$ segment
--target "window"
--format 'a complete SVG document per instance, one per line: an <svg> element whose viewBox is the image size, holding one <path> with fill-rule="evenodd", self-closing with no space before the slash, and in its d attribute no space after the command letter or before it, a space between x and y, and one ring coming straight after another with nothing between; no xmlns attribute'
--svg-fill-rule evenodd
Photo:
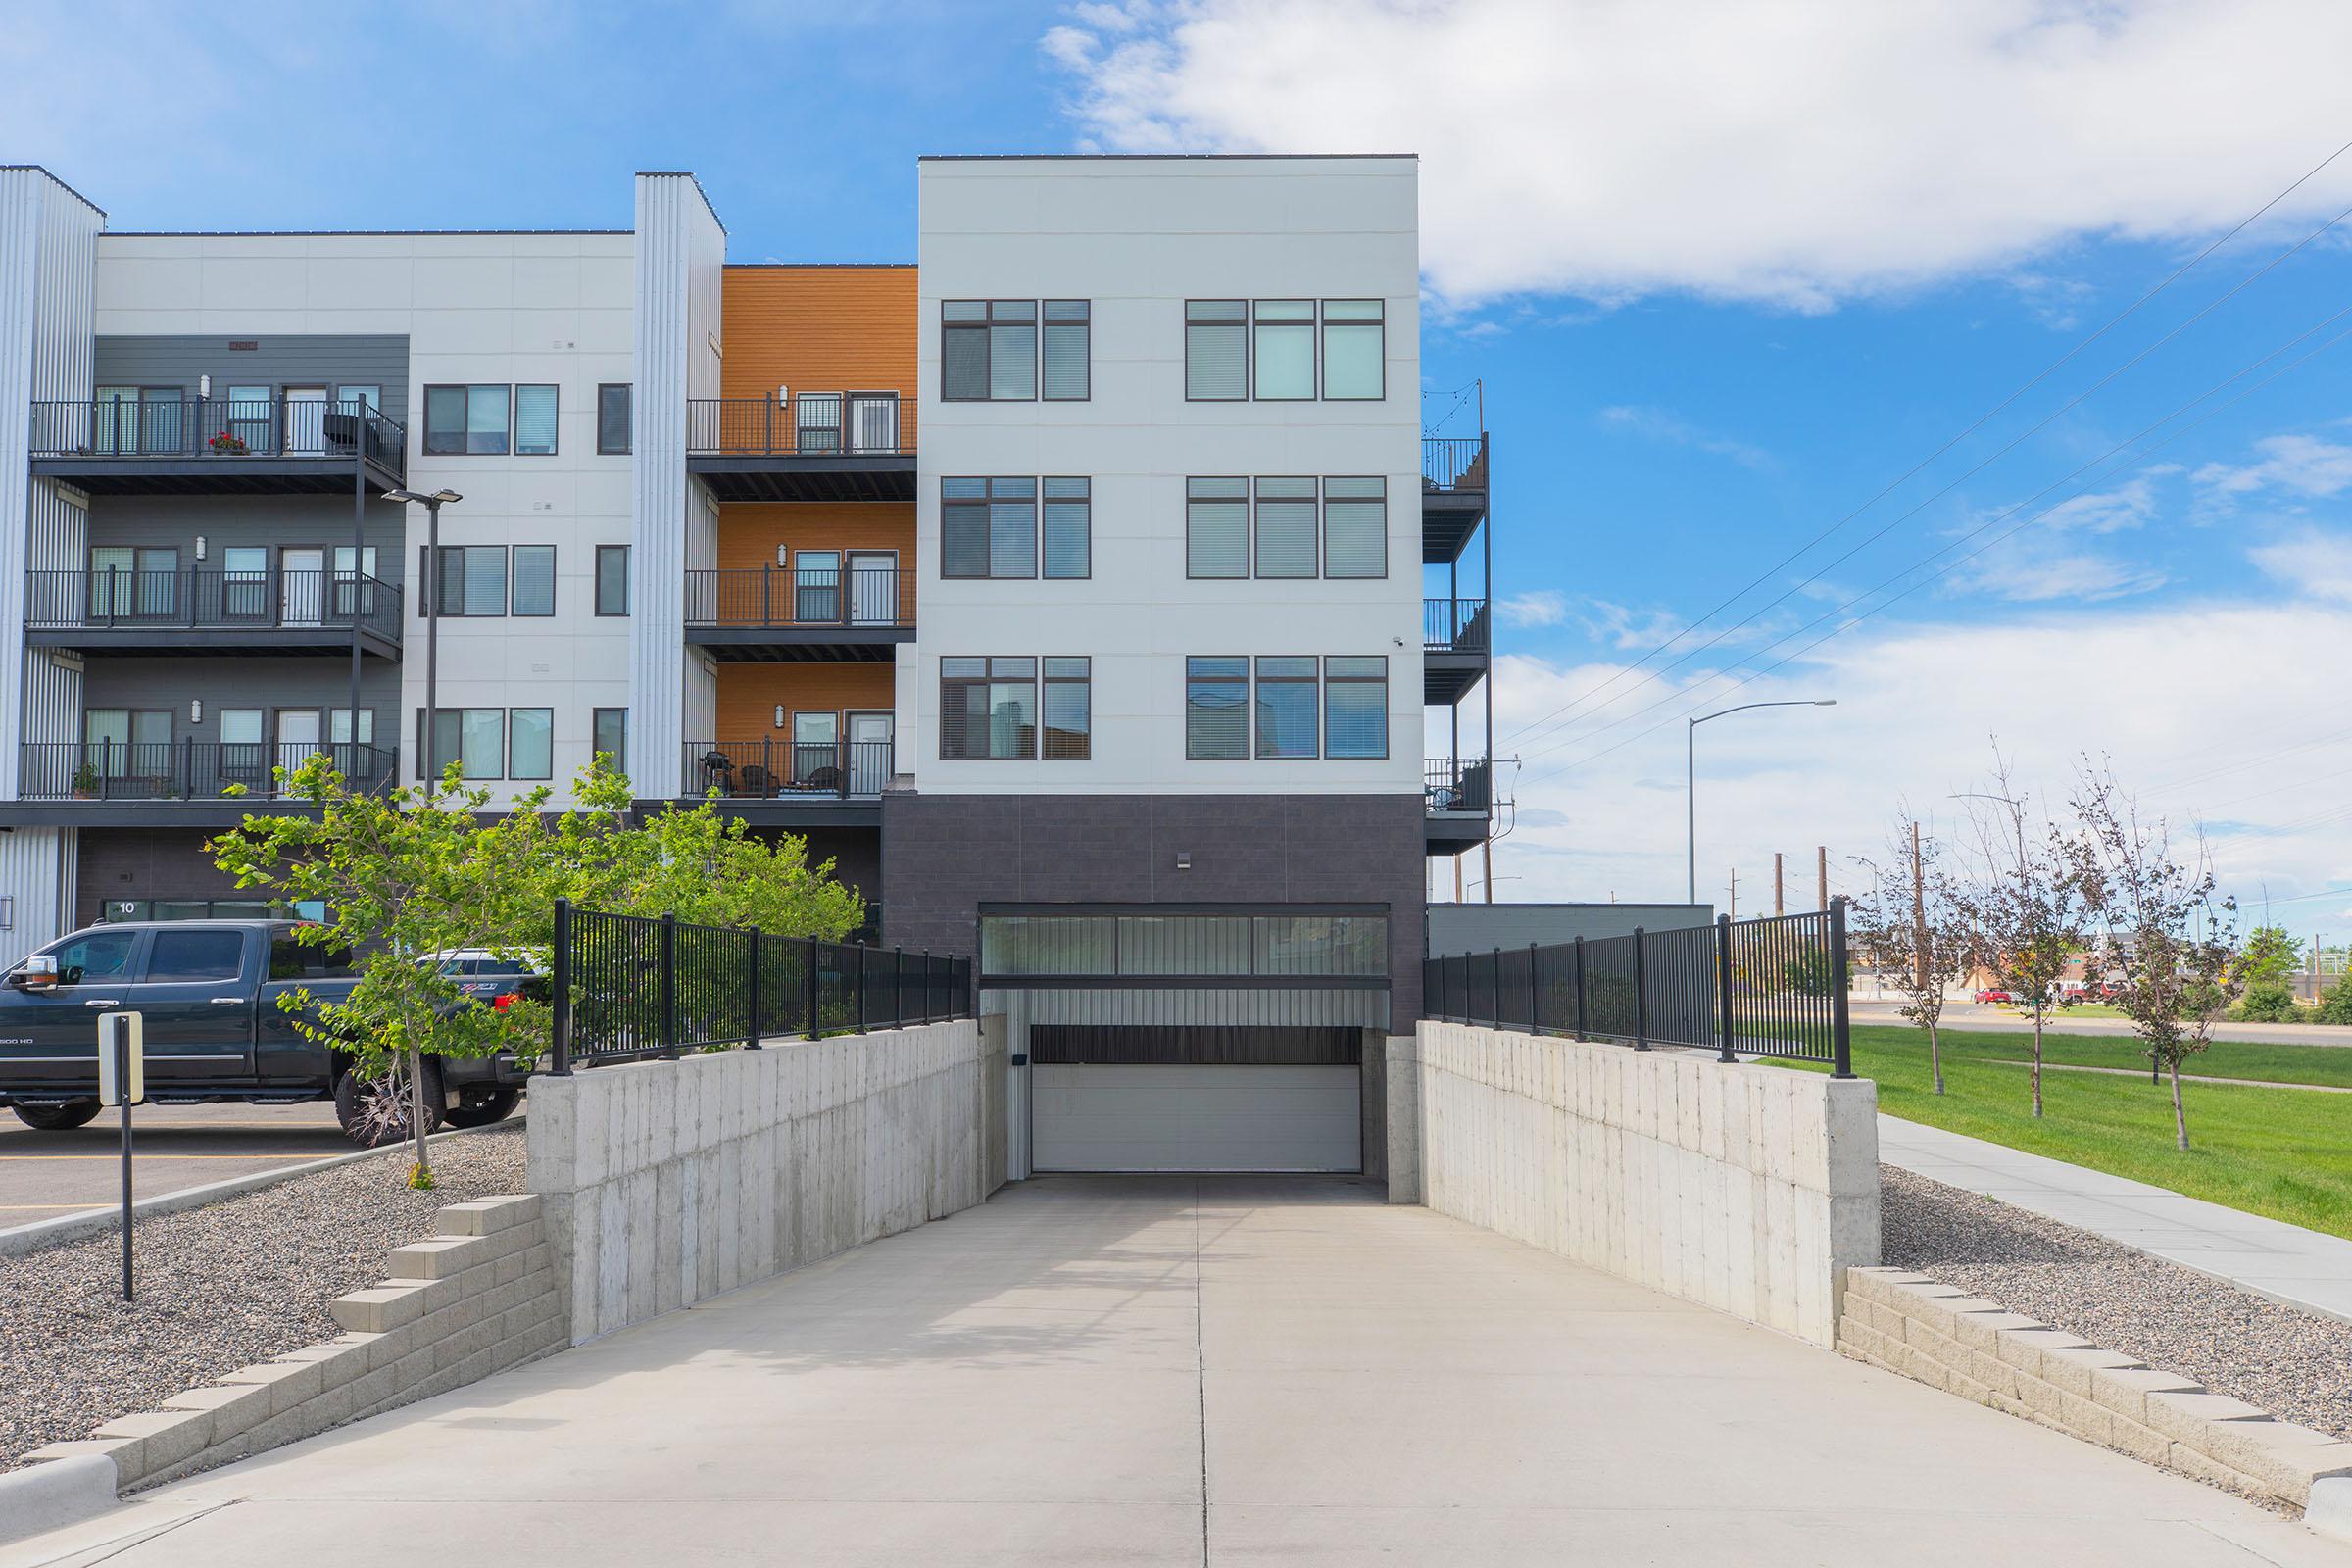
<svg viewBox="0 0 2352 1568"><path fill-rule="evenodd" d="M632 446L631 421L632 392L630 383L602 383L598 389L598 437L597 452L601 455L628 455Z"/></svg>
<svg viewBox="0 0 2352 1568"><path fill-rule="evenodd" d="M796 784L824 789L838 789L841 783L840 715L837 711L803 711L791 713L791 781Z"/></svg>
<svg viewBox="0 0 2352 1568"><path fill-rule="evenodd" d="M282 934L271 940L268 977L271 982L349 977L353 972L351 952L347 949L311 946Z"/></svg>
<svg viewBox="0 0 2352 1568"><path fill-rule="evenodd" d="M556 612L556 551L554 546L517 546L513 547L513 594L512 614L518 616L553 616Z"/></svg>
<svg viewBox="0 0 2352 1568"><path fill-rule="evenodd" d="M236 930L159 931L153 938L145 978L147 983L188 983L234 980L241 974L245 933Z"/></svg>
<svg viewBox="0 0 2352 1568"><path fill-rule="evenodd" d="M500 546L443 546L433 597L433 613L458 616L495 616L507 614L507 550Z"/></svg>
<svg viewBox="0 0 2352 1568"><path fill-rule="evenodd" d="M1237 657L1195 657L1186 659L1186 756L1193 760L1243 760L1250 756L1248 719L1249 659Z"/></svg>
<svg viewBox="0 0 2352 1568"><path fill-rule="evenodd" d="M1377 400L1385 397L1385 305L1381 299L1323 300L1323 397L1328 400Z"/></svg>
<svg viewBox="0 0 2352 1568"><path fill-rule="evenodd" d="M1091 481L1084 477L1048 477L1043 480L1044 496L1043 540L1043 575L1050 579L1082 579L1091 576Z"/></svg>
<svg viewBox="0 0 2352 1568"><path fill-rule="evenodd" d="M1191 300L1186 304L1186 399L1192 401L1236 401L1248 398L1247 302L1240 300Z"/></svg>
<svg viewBox="0 0 2352 1568"><path fill-rule="evenodd" d="M363 413L380 414L382 409L381 386L374 384L342 384L337 387L335 396L341 412L355 415Z"/></svg>
<svg viewBox="0 0 2352 1568"><path fill-rule="evenodd" d="M592 748L595 754L607 760L614 771L625 770L627 710L622 708L600 708L593 710L592 723Z"/></svg>
<svg viewBox="0 0 2352 1568"><path fill-rule="evenodd" d="M1047 658L1043 662L1043 756L1045 760L1087 760L1091 754L1091 660L1084 658Z"/></svg>
<svg viewBox="0 0 2352 1568"><path fill-rule="evenodd" d="M1384 477L1334 477L1324 480L1324 574L1330 578L1385 578L1387 574L1387 520Z"/></svg>
<svg viewBox="0 0 2352 1568"><path fill-rule="evenodd" d="M423 710L418 710L419 757L430 758L422 776L436 781L451 761L459 762L463 779L496 779L505 776L503 747L507 710L498 708L438 710L432 724L429 748L425 746L425 722Z"/></svg>
<svg viewBox="0 0 2352 1568"><path fill-rule="evenodd" d="M74 985L87 981L120 977L126 973L136 937L134 932L96 932L74 938L43 951L55 959L60 985Z"/></svg>
<svg viewBox="0 0 2352 1568"><path fill-rule="evenodd" d="M226 422L227 433L244 442L251 452L265 452L272 449L272 388L265 385L232 385L227 388Z"/></svg>
<svg viewBox="0 0 2352 1568"><path fill-rule="evenodd" d="M519 780L543 780L552 778L552 710L544 708L517 708L509 710L508 777Z"/></svg>
<svg viewBox="0 0 2352 1568"><path fill-rule="evenodd" d="M224 748L250 748L253 755L236 757L234 760L241 763L249 763L256 759L264 738L264 711L259 709L222 709L218 711L220 741Z"/></svg>
<svg viewBox="0 0 2352 1568"><path fill-rule="evenodd" d="M1311 759L1317 757L1317 659L1309 656L1262 658L1256 660L1255 755L1261 759Z"/></svg>
<svg viewBox="0 0 2352 1568"><path fill-rule="evenodd" d="M1036 757L1037 660L1030 658L965 658L941 659L941 758L948 760L988 760L1026 759Z"/></svg>
<svg viewBox="0 0 2352 1568"><path fill-rule="evenodd" d="M1325 659L1325 755L1332 759L1379 760L1388 756L1388 693L1387 659L1382 656L1363 657L1332 657Z"/></svg>
<svg viewBox="0 0 2352 1568"><path fill-rule="evenodd" d="M1255 575L1260 578L1314 578L1317 572L1316 480L1312 477L1269 477L1256 480L1255 550Z"/></svg>
<svg viewBox="0 0 2352 1568"><path fill-rule="evenodd" d="M337 708L328 710L329 743L340 745L355 743L362 746L371 746L374 742L374 709L362 709L358 710L358 732L356 736L352 732L353 710L347 708Z"/></svg>
<svg viewBox="0 0 2352 1568"><path fill-rule="evenodd" d="M84 711L85 766L94 761L107 778L117 778L134 774L164 773L170 771L174 720L171 710L134 710L122 709L89 709Z"/></svg>
<svg viewBox="0 0 2352 1568"><path fill-rule="evenodd" d="M1037 574L1037 481L1026 477L942 479L942 576L950 578L1034 578Z"/></svg>
<svg viewBox="0 0 2352 1568"><path fill-rule="evenodd" d="M1199 477L1187 479L1186 550L1188 578L1246 578L1249 574L1249 480L1239 477Z"/></svg>
<svg viewBox="0 0 2352 1568"><path fill-rule="evenodd" d="M1025 401L1037 398L1037 303L1029 300L962 301L942 301L942 396L944 401Z"/></svg>
<svg viewBox="0 0 2352 1568"><path fill-rule="evenodd" d="M596 597L595 613L599 615L626 615L629 612L629 546L597 546L596 557Z"/></svg>
<svg viewBox="0 0 2352 1568"><path fill-rule="evenodd" d="M1316 394L1315 360L1315 306L1312 300L1260 300L1254 306L1254 397L1259 400L1312 400Z"/></svg>
<svg viewBox="0 0 2352 1568"><path fill-rule="evenodd" d="M511 387L503 384L426 386L425 391L425 425L422 450L427 455L500 455L508 452Z"/></svg>
<svg viewBox="0 0 2352 1568"><path fill-rule="evenodd" d="M1091 302L1084 300L1046 300L1044 304L1042 398L1051 401L1085 401L1091 396Z"/></svg>
<svg viewBox="0 0 2352 1568"><path fill-rule="evenodd" d="M794 552L794 619L804 623L823 623L842 620L842 559L840 551L803 551Z"/></svg>
<svg viewBox="0 0 2352 1568"><path fill-rule="evenodd" d="M558 386L542 384L524 384L514 387L514 453L522 456L555 455L558 450Z"/></svg>

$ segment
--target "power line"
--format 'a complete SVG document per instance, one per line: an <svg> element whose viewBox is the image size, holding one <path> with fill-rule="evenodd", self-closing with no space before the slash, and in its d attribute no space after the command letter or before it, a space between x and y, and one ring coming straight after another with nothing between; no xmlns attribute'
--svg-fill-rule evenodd
<svg viewBox="0 0 2352 1568"><path fill-rule="evenodd" d="M1625 676L1642 667L1651 660L1671 649L1687 637L1734 604L1751 592L1788 564L1837 532L1892 492L1955 447L2011 406L2020 398L2039 384L2146 305L2169 288L2183 275L2192 270L2265 215L2342 155L2348 150L2352 150L2352 141L2347 141L2326 157L2283 189L2224 234L2212 242L2194 257L2174 271L2095 331L2076 344L2064 354L2012 392L1999 403L1980 416L1969 425L1878 491L1857 507L1817 534L1740 589L1652 650L1633 665L1611 676L1609 680L1575 699L1535 721L1520 726L1503 738L1507 740L1549 723L1554 718L1566 713L1569 710L1582 705L1588 699L1609 689ZM2205 311L2198 313L2198 317L2193 317L2180 328L2134 358L2114 373L2120 374L2122 368L2128 368L2142 359L2186 326L2259 277L2315 239L2328 227L2332 227L2335 221L2340 221L2344 214L2339 214L2336 219L2312 235L2307 236L2305 240L2283 256L2276 258L2273 262L2219 300L2208 306ZM2011 447L1994 454L1992 459L1986 459L1987 463L1994 461L2016 445L2013 441ZM1809 582L1817 579L1821 573L1817 572L1805 580ZM1752 614L1740 624L1743 625L1756 618ZM1706 645L1710 647L1721 640L1720 636ZM1982 468L1984 465L1980 465L1978 469L1969 470L1972 474ZM1785 599L1788 596L1784 594L1781 599ZM2113 380L2113 373L2107 379ZM1781 600L1776 600L1773 604L1778 604ZM1936 498L1929 497L1930 502ZM2091 390L2098 390L2095 385ZM1683 661L1676 661L1678 665ZM1904 520L1898 517L1897 522ZM1970 475L1964 474L1963 479ZM1654 674L1649 678L1656 678ZM2027 434L2032 434L2031 429Z"/></svg>

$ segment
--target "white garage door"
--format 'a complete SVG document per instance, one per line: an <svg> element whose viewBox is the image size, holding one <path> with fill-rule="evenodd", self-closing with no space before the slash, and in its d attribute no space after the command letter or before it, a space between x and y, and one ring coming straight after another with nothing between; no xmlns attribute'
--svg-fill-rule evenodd
<svg viewBox="0 0 2352 1568"><path fill-rule="evenodd" d="M1043 1171L1358 1171L1361 1167L1358 1067L1313 1065L1041 1064L1031 1067L1033 1168Z"/></svg>

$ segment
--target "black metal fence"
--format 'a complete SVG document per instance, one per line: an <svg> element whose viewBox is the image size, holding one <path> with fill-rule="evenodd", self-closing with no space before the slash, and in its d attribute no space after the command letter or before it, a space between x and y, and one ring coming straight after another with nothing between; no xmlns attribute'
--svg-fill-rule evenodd
<svg viewBox="0 0 2352 1568"><path fill-rule="evenodd" d="M184 737L172 740L95 739L81 742L23 743L20 754L20 795L25 800L156 801L216 801L232 784L253 796L277 795L280 769L291 775L316 756L325 755L353 791L387 789L398 781L398 749L341 742L207 742Z"/></svg>
<svg viewBox="0 0 2352 1568"><path fill-rule="evenodd" d="M268 395L204 397L151 392L137 398L36 402L31 405L30 455L36 459L72 457L167 459L309 458L364 458L395 473L405 472L405 429L365 399L323 400Z"/></svg>
<svg viewBox="0 0 2352 1568"><path fill-rule="evenodd" d="M1487 599L1425 599L1425 652L1485 653L1490 648Z"/></svg>
<svg viewBox="0 0 2352 1568"><path fill-rule="evenodd" d="M893 393L808 391L772 398L693 399L687 403L687 451L692 455L831 457L854 456L910 456L914 453L913 407Z"/></svg>
<svg viewBox="0 0 2352 1568"><path fill-rule="evenodd" d="M905 1026L973 1016L970 959L772 935L749 927L720 927L576 908L557 901L552 962L553 1044L550 1070L563 1075L578 1064L676 1056L680 1052L728 1047L760 1050L761 1039L792 1035L813 1040L829 1034Z"/></svg>
<svg viewBox="0 0 2352 1568"><path fill-rule="evenodd" d="M27 572L25 626L31 630L277 630L358 626L397 643L403 631L401 587L365 573L318 570L194 568L148 570L95 565L84 569L38 569Z"/></svg>
<svg viewBox="0 0 2352 1568"><path fill-rule="evenodd" d="M878 799L891 778L895 762L895 742L835 740L813 741L765 738L734 742L686 742L682 750L687 795L698 798L713 790L730 799Z"/></svg>
<svg viewBox="0 0 2352 1568"><path fill-rule="evenodd" d="M1626 1043L1640 1049L1665 1045L1715 1049L1726 1062L1743 1054L1828 1062L1839 1077L1851 1076L1847 998L1846 902L1839 897L1824 911L1657 931L1637 930L1625 936L1429 958L1424 965L1424 1011L1431 1019Z"/></svg>
<svg viewBox="0 0 2352 1568"><path fill-rule="evenodd" d="M1444 492L1486 489L1488 445L1486 435L1475 437L1423 437L1423 482L1426 490Z"/></svg>
<svg viewBox="0 0 2352 1568"><path fill-rule="evenodd" d="M805 552L792 567L698 568L685 572L685 624L698 627L746 628L840 627L888 629L910 628L914 623L913 575L887 564L852 558L848 565L810 564Z"/></svg>

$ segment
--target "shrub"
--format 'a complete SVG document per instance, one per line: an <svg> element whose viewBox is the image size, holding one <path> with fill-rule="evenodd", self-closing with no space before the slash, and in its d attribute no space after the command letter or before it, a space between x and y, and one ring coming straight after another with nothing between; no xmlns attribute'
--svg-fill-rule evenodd
<svg viewBox="0 0 2352 1568"><path fill-rule="evenodd" d="M2266 979L2249 986L2234 1012L2239 1020L2276 1023L2296 1021L2299 1010L2290 985L2278 979Z"/></svg>
<svg viewBox="0 0 2352 1568"><path fill-rule="evenodd" d="M2313 1021L2331 1024L2352 1025L2352 975L2348 975L2328 989L2323 995L2312 1015Z"/></svg>

